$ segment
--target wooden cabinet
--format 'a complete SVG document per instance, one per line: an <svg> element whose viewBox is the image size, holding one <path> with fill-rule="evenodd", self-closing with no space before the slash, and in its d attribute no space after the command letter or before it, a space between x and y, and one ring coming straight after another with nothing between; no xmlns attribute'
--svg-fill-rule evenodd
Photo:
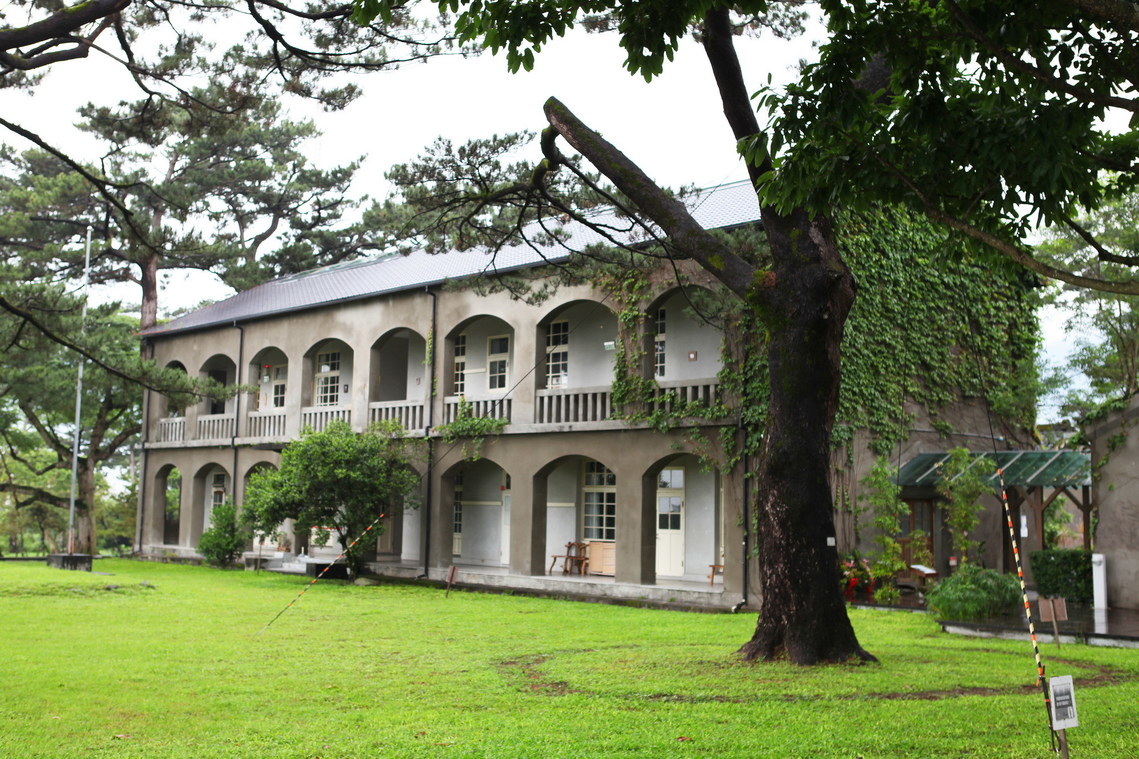
<svg viewBox="0 0 1139 759"><path fill-rule="evenodd" d="M615 575L615 562L616 547L615 542L599 541L590 541L588 545L589 567L589 574L606 575Z"/></svg>

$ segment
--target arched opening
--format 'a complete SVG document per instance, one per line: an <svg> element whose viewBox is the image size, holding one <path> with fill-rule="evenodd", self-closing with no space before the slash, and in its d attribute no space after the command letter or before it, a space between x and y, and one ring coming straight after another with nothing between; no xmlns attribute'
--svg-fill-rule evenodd
<svg viewBox="0 0 1139 759"><path fill-rule="evenodd" d="M302 426L308 426L317 431L325 429L331 420L341 420L351 424L353 352L347 344L337 339L328 339L315 344L305 355L305 374L302 384Z"/></svg>
<svg viewBox="0 0 1139 759"><path fill-rule="evenodd" d="M168 466L161 469L155 479L156 521L161 525L160 542L165 545L173 546L179 544L180 538L182 507L182 476L180 470L173 466Z"/></svg>
<svg viewBox="0 0 1139 759"><path fill-rule="evenodd" d="M449 488L452 504L451 512L452 556L455 563L488 566L508 566L510 561L511 477L501 466L488 459L458 463L443 476L444 485Z"/></svg>
<svg viewBox="0 0 1139 759"><path fill-rule="evenodd" d="M503 320L492 316L478 316L467 320L457 327L446 337L445 346L446 367L444 373L444 423L452 423L464 407L472 416L510 419L512 401L509 394L516 380L514 361L514 329Z"/></svg>
<svg viewBox="0 0 1139 759"><path fill-rule="evenodd" d="M412 329L400 328L389 332L376 341L371 350L369 402L369 424L391 420L397 421L406 429L421 429L424 425L424 413L430 380L426 375L426 340Z"/></svg>
<svg viewBox="0 0 1139 759"><path fill-rule="evenodd" d="M576 423L605 421L613 412L611 391L618 340L617 316L601 304L589 301L577 301L558 308L540 322L537 343L540 347L539 366L536 376L536 423Z"/></svg>
<svg viewBox="0 0 1139 759"><path fill-rule="evenodd" d="M616 474L602 462L585 456L567 456L550 463L538 471L534 480L535 499L540 502L544 500L546 511L546 553L552 556L562 554L568 543L585 544L589 561L586 568L589 574L611 576L616 574L616 546L620 538L617 527L617 504L618 484Z"/></svg>
<svg viewBox="0 0 1139 759"><path fill-rule="evenodd" d="M193 490L190 505L190 514L184 514L182 518L189 518L190 542L196 548L202 532L210 527L214 507L232 499L232 484L230 475L224 467L216 464L208 464L199 469L194 478Z"/></svg>
<svg viewBox="0 0 1139 759"><path fill-rule="evenodd" d="M248 365L248 375L256 389L249 393L248 404L248 428L243 435L250 437L281 438L286 433L286 405L290 388L288 359L284 352L274 347L269 347L257 352Z"/></svg>
<svg viewBox="0 0 1139 759"><path fill-rule="evenodd" d="M692 454L679 454L660 459L646 471L646 481L653 482L646 495L654 499L655 567L657 577L691 580L715 578L717 569L724 566L721 479L718 471L708 469Z"/></svg>

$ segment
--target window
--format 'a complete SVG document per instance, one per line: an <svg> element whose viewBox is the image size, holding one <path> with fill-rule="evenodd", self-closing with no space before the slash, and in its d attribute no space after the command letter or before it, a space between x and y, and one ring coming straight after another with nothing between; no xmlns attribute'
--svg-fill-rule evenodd
<svg viewBox="0 0 1139 759"><path fill-rule="evenodd" d="M488 338L487 362L488 390L505 390L508 384L509 376L509 360L510 340L509 336L498 336Z"/></svg>
<svg viewBox="0 0 1139 759"><path fill-rule="evenodd" d="M211 506L215 507L224 503L226 499L226 475L223 473L213 474L212 481Z"/></svg>
<svg viewBox="0 0 1139 759"><path fill-rule="evenodd" d="M315 387L316 406L330 406L337 405L340 401L340 374L341 356L340 351L319 353L316 357Z"/></svg>
<svg viewBox="0 0 1139 759"><path fill-rule="evenodd" d="M657 493L658 513L658 530L679 530L682 526L682 511L684 499L684 468L669 468L661 471L658 477Z"/></svg>
<svg viewBox="0 0 1139 759"><path fill-rule="evenodd" d="M281 408L285 407L287 367L283 365L266 365L261 366L260 377L261 392L257 396L257 411L266 408Z"/></svg>
<svg viewBox="0 0 1139 759"><path fill-rule="evenodd" d="M453 395L465 395L466 335L458 335L454 339Z"/></svg>
<svg viewBox="0 0 1139 759"><path fill-rule="evenodd" d="M666 366L665 362L666 348L666 312L664 308L658 309L654 317L654 329L655 333L654 348L654 376L659 377L664 377Z"/></svg>
<svg viewBox="0 0 1139 759"><path fill-rule="evenodd" d="M547 359L546 384L547 388L564 387L567 383L569 362L568 358L569 324L567 320L550 323L546 337Z"/></svg>
<svg viewBox="0 0 1139 759"><path fill-rule="evenodd" d="M461 554L461 540L463 508L463 473L459 472L454 476L453 519L453 546L452 551L453 555L457 555Z"/></svg>
<svg viewBox="0 0 1139 759"><path fill-rule="evenodd" d="M586 464L583 481L583 524L582 535L584 540L614 541L616 537L616 475L599 462L591 461Z"/></svg>

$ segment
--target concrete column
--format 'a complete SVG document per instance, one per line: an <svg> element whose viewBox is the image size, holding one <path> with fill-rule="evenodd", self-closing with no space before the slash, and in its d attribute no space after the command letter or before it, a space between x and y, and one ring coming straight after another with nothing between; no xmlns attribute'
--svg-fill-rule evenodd
<svg viewBox="0 0 1139 759"><path fill-rule="evenodd" d="M430 532L426 537L428 552L428 566L432 569L444 569L452 565L453 561L452 547L453 543L454 490L455 487L453 475L438 475L433 485L435 496L427 507L430 511Z"/></svg>
<svg viewBox="0 0 1139 759"><path fill-rule="evenodd" d="M616 534L616 582L649 585L655 584L656 529L655 524L656 506L655 502L656 476L643 475L639 477L618 476Z"/></svg>
<svg viewBox="0 0 1139 759"><path fill-rule="evenodd" d="M512 476L513 484L510 523L510 570L512 574L536 576L545 574L546 567L547 491L547 479L545 474L532 477Z"/></svg>
<svg viewBox="0 0 1139 759"><path fill-rule="evenodd" d="M201 502L202 490L200 476L189 476L189 472L182 470L182 484L180 494L179 525L179 536L178 545L185 547L195 547L202 531L201 524L203 513Z"/></svg>
<svg viewBox="0 0 1139 759"><path fill-rule="evenodd" d="M512 361L510 381L515 390L509 395L512 399L511 414L511 422L517 424L532 424L536 421L535 399L536 371L533 376L523 378L529 368L534 365L531 357L538 355L537 330L536 322L529 318L524 318L512 324L514 328Z"/></svg>
<svg viewBox="0 0 1139 759"><path fill-rule="evenodd" d="M735 603L743 597L743 575L746 570L746 560L743 545L743 498L742 475L722 474L725 479L723 488L724 502L719 504L718 514L723 526L723 553L724 567L722 576L724 599ZM722 490L717 488L717 497Z"/></svg>

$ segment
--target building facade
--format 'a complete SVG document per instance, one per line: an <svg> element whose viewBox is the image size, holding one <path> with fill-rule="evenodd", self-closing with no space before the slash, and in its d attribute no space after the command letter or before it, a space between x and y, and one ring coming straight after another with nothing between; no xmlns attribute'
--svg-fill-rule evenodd
<svg viewBox="0 0 1139 759"><path fill-rule="evenodd" d="M214 505L230 499L240 508L248 478L260 468L277 466L280 450L306 428L319 430L338 419L361 431L377 421L396 420L410 435L430 440L430 454L422 464L420 487L401 514L387 516L371 567L376 573L441 579L455 565L468 581L525 587L532 577L548 591L552 582L574 583L567 592L645 596L647 589L668 583L670 599L687 590L697 605L732 606L744 595L742 473L716 469L703 442L736 423L736 414L678 422L668 433L621 419L613 397L615 358L624 346L641 345L644 358L633 371L656 382L660 403L717 403L722 334L691 309L692 291L716 287L702 270L682 261L686 284L664 275L631 305L642 318L619 320L613 293L588 284L563 286L539 304L462 283L494 266L497 271L530 270L546 260L505 250L492 259L481 253L391 256L335 266L271 282L147 332L147 350L158 364L240 389L227 400L204 400L181 409L156 392L148 394L138 547L146 554L193 557ZM440 433L462 415L503 419L506 426L471 450L469 441L445 442ZM747 187L710 208L721 226L749 222ZM566 577L552 556L565 553L567 543L586 543L591 558L585 576ZM321 552L287 531L259 548L284 557ZM737 199L743 211L730 214Z"/></svg>

